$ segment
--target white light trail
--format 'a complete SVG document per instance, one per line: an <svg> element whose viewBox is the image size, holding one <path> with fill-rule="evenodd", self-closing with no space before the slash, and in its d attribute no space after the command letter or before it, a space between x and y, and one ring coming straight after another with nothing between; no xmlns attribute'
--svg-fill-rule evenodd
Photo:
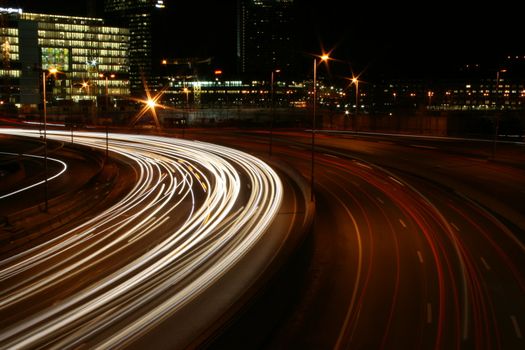
<svg viewBox="0 0 525 350"><path fill-rule="evenodd" d="M45 180L43 180L38 182L10 192L0 196L0 200L22 192L39 185L44 184ZM58 162L62 167L56 174L52 174L51 176L47 178L47 181L51 181L64 173L67 169L67 164L61 160L50 157L46 158L50 161ZM0 154L5 154L14 156L18 156L36 158L44 159L44 156L39 156L27 154L20 154L5 152L0 152Z"/></svg>
<svg viewBox="0 0 525 350"><path fill-rule="evenodd" d="M54 347L69 348L87 344L96 347L114 347L138 338L178 311L224 275L258 242L276 216L282 200L282 184L276 173L267 164L252 156L236 150L207 143L152 136L110 134L109 150L133 163L138 180L131 191L121 201L75 228L57 235L48 241L0 262L0 318L8 321L0 321L0 348ZM75 143L105 149L106 133L78 133ZM0 133L37 137L38 131L15 129L1 129ZM69 138L68 132L48 131L48 138L66 142ZM34 312L13 317L25 305L34 305ZM48 295L57 293L61 296L50 305Z"/></svg>

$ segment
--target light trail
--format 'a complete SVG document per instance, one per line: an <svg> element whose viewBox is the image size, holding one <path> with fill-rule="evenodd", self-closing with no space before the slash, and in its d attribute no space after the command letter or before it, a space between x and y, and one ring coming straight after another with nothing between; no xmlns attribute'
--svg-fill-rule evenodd
<svg viewBox="0 0 525 350"><path fill-rule="evenodd" d="M72 348L87 344L91 347L114 347L134 341L176 313L218 280L242 259L261 238L276 216L282 200L282 184L276 173L262 161L243 152L207 143L152 136L110 134L109 151L135 164L138 180L132 190L119 202L90 220L41 244L0 262L0 348L12 349L42 347ZM106 147L106 133L80 133L76 134L75 143L102 149ZM1 133L23 136L38 137L38 131L2 128ZM68 132L48 131L48 138L63 141L69 140ZM32 306L30 311L23 312L26 305ZM53 299L48 298L54 293L58 295Z"/></svg>
<svg viewBox="0 0 525 350"><path fill-rule="evenodd" d="M445 347L458 348L465 344L472 343L474 347L491 346L497 348L506 348L502 344L508 341L508 314L497 309L496 305L513 295L493 295L489 289L486 276L478 266L478 259L485 271L492 271L492 264L499 265L500 276L504 270L509 277L509 290L522 296L525 284L522 273L509 255L492 236L496 232L513 243L516 237L488 212L476 205L458 205L447 197L445 201L431 188L424 193L405 180L397 180L390 172L376 165L374 172L363 167L357 167L331 157L320 158L328 168L332 164L341 168L341 173L332 173L320 182L333 184L318 186L330 195L328 202L338 203L341 212L345 212L348 206L352 207L360 229L354 228L349 231L363 234L362 241L371 243L357 247L364 250L363 256L374 256L374 234L381 238L381 246L387 245L384 241L387 226L393 233L392 222L411 235L393 235L393 245L396 256L401 256L397 239L404 245L415 243L417 258L424 272L431 283L419 292L423 318L428 327L422 329L425 347L439 349ZM366 312L354 312L354 318L343 320L336 348L351 346L354 337L369 326ZM408 283L397 278L389 283L394 291L389 318L385 322L382 346L377 348L388 347L392 317L400 317L394 313L396 306L399 286ZM384 252L379 259L370 258L370 263L363 262L363 275L388 258ZM367 283L356 279L354 283L363 295L373 295L375 291L367 289ZM376 199L381 205L372 209L362 209L362 204L369 201L354 197L360 192L377 206ZM383 212L384 203L392 203L402 214L403 220L397 215ZM375 230L363 230L372 222L382 220L375 210L379 211L387 222ZM490 250L481 249L492 257L490 266L483 256L479 258L480 245L488 245ZM348 312L366 307L351 299ZM383 265L379 274L382 288L387 288ZM362 183L354 183L349 176L361 177ZM469 239L469 228L473 228L474 245ZM516 244L514 249L523 253L522 244ZM396 187L383 180L388 178L395 181ZM411 290L410 299L417 300L417 294ZM351 199L343 202L338 196L345 195ZM371 311L377 311L376 304L372 303ZM385 200L379 198L376 191L380 191ZM366 319L361 327L359 317ZM413 330L420 320L408 328ZM517 330L520 325L516 320ZM353 188L347 184L355 184ZM365 236L370 231L370 237ZM504 329L506 337L502 336Z"/></svg>
<svg viewBox="0 0 525 350"><path fill-rule="evenodd" d="M18 189L2 195L0 195L0 200L11 196L20 193L29 189L45 183L45 180L43 180L32 184ZM64 173L67 169L67 164L61 160L50 157L48 157L48 161L53 161L60 164L62 167L56 174L52 174L46 181L50 181L56 178ZM0 152L0 154L12 155L19 156L35 158L44 159L44 156L39 156L27 154L21 154L6 152Z"/></svg>

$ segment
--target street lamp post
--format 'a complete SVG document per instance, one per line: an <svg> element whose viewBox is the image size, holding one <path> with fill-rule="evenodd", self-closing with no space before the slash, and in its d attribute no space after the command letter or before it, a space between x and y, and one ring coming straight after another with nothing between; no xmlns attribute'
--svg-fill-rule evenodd
<svg viewBox="0 0 525 350"><path fill-rule="evenodd" d="M359 106L359 81L357 77L352 77L352 83L355 85L356 89L355 88L356 93L355 97L356 109L356 115L357 117Z"/></svg>
<svg viewBox="0 0 525 350"><path fill-rule="evenodd" d="M108 78L108 75L106 74L100 73L99 76L100 78L104 78L105 80L105 93L106 105L106 109L109 109L109 78L114 78L115 78L115 74L110 74Z"/></svg>
<svg viewBox="0 0 525 350"><path fill-rule="evenodd" d="M271 99L272 117L270 127L270 132L269 137L270 135L269 144L269 155L271 158L272 154L273 132L273 130L275 119L275 109L274 88L274 77L275 73L279 73L281 71L278 69L274 69L276 70L272 70L271 75L270 85L271 89Z"/></svg>
<svg viewBox="0 0 525 350"><path fill-rule="evenodd" d="M186 123L189 118L189 93L190 91L188 87L184 87L183 91L186 95L186 104L185 106L183 120L181 121L182 125L181 124L182 132L182 137L184 140L185 136L185 131Z"/></svg>
<svg viewBox="0 0 525 350"><path fill-rule="evenodd" d="M50 68L47 75L45 69L42 73L42 82L43 104L44 130L44 171L45 169L44 178L44 189L45 211L48 212L48 184L47 180L48 174L48 164L47 160L48 156L47 135L47 110L46 83L47 77L52 74L55 74L59 71L55 68Z"/></svg>
<svg viewBox="0 0 525 350"><path fill-rule="evenodd" d="M83 82L82 84L82 88L85 88L86 89L88 98L89 98L89 83L87 82Z"/></svg>
<svg viewBox="0 0 525 350"><path fill-rule="evenodd" d="M186 95L186 106L185 104L186 109L189 109L189 90L186 86L185 88L184 86L183 91Z"/></svg>
<svg viewBox="0 0 525 350"><path fill-rule="evenodd" d="M311 195L310 200L313 201L314 195L314 187L315 181L314 177L315 171L314 173L315 159L315 150L316 116L316 104L317 100L316 96L317 64L317 58L314 58L313 65L313 116L312 120L311 143ZM324 53L320 58L322 62L323 61L327 61L330 57Z"/></svg>
<svg viewBox="0 0 525 350"><path fill-rule="evenodd" d="M47 102L46 93L46 82L47 76L45 71L43 71L42 74L43 101L44 128L44 170L45 168L44 177L44 192L45 208L45 212L49 211L48 210L48 187L47 178L48 172L47 155L48 151L47 146L47 111L46 106Z"/></svg>
<svg viewBox="0 0 525 350"><path fill-rule="evenodd" d="M90 91L91 86L91 82L89 81L83 81L81 85L84 90L85 88L87 99L90 103L89 112L86 112L85 119L86 117L86 123L88 119L91 119L91 123L95 123L94 116L94 111L92 103L93 101L91 97L91 89Z"/></svg>

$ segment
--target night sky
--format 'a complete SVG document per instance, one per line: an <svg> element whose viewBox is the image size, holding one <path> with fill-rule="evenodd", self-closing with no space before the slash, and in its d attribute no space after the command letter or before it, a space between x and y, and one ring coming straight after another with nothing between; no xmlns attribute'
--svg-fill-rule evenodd
<svg viewBox="0 0 525 350"><path fill-rule="evenodd" d="M409 76L454 74L464 63L480 63L495 64L507 55L525 55L521 14L516 1L513 5L502 0L489 6L479 2L427 2L419 4L398 2L386 4L379 2L357 2L338 0L297 0L296 4L297 10L298 42L307 62L310 53L319 53L321 49L332 50L332 56L342 61L332 65L333 74L350 75L352 71L359 72L365 70L370 75L405 75ZM171 17L169 35L165 38L169 57L214 57L215 64L233 70L235 46L235 0L194 1L166 0L166 5ZM1 3L22 7L26 11L81 15L86 15L87 7L82 1L38 0L1 1ZM99 0L99 11L102 6Z"/></svg>

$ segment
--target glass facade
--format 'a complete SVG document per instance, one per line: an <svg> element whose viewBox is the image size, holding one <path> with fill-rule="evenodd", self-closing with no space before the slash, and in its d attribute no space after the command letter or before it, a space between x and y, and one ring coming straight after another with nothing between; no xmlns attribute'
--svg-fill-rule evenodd
<svg viewBox="0 0 525 350"><path fill-rule="evenodd" d="M130 70L129 74L131 93L135 95L143 95L145 91L145 82L150 90L154 90L152 73L153 71L153 50L154 28L155 16L165 7L164 1L154 0L106 0L104 9L108 21L115 25L129 28L130 36L129 58Z"/></svg>
<svg viewBox="0 0 525 350"><path fill-rule="evenodd" d="M16 97L11 98L11 95L15 95L19 92L16 83L20 77L19 52L18 29L19 28L9 27L10 20L15 14L4 14L0 13L0 46L1 50L0 83L0 103L11 102L16 102Z"/></svg>
<svg viewBox="0 0 525 350"><path fill-rule="evenodd" d="M0 70L0 76L2 83L2 99L18 103L38 103L40 96L30 97L39 93L38 71L55 68L60 72L49 82L52 99L77 100L96 100L98 95L104 94L123 96L129 95L129 57L130 34L128 29L104 25L103 19L92 18L16 12L18 13L0 13L0 41L2 45L2 66ZM27 95L27 101L19 95L26 96L19 90L31 85L30 90L34 92ZM13 80L7 81L7 78L21 78L18 82ZM33 47L36 42L37 48Z"/></svg>

